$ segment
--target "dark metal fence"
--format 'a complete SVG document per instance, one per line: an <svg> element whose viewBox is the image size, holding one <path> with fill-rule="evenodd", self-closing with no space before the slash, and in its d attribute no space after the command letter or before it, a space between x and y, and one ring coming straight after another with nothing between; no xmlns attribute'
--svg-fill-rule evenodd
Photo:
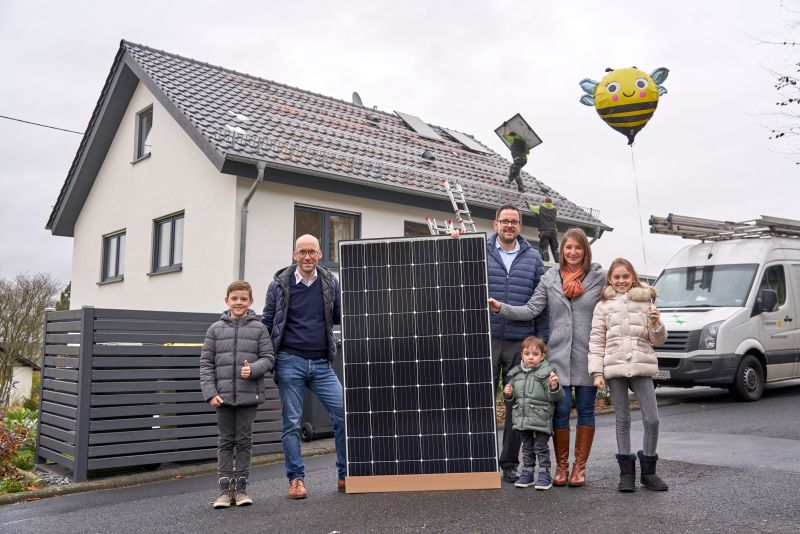
<svg viewBox="0 0 800 534"><path fill-rule="evenodd" d="M209 325L218 319L218 314L84 308L78 310L46 312L37 452L39 463L48 460L70 469L75 482L86 480L88 471L131 466L216 458L217 427L215 411L202 398L199 385L199 358L202 341ZM254 428L253 453L260 454L281 451L281 413L277 389L269 379L265 402L260 405Z"/></svg>

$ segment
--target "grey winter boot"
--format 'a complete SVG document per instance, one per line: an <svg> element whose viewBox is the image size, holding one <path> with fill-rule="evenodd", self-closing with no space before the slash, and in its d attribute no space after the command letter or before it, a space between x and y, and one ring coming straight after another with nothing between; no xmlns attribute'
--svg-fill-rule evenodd
<svg viewBox="0 0 800 534"><path fill-rule="evenodd" d="M622 455L617 453L616 458L620 468L620 479L618 485L618 491L623 492L632 492L636 491L635 480L635 476L636 456L632 454Z"/></svg>
<svg viewBox="0 0 800 534"><path fill-rule="evenodd" d="M238 506L252 505L253 501L246 493L247 479L245 476L241 476L235 479L234 502Z"/></svg>
<svg viewBox="0 0 800 534"><path fill-rule="evenodd" d="M640 482L645 488L654 491L664 491L668 490L668 485L656 475L656 466L658 458L658 455L652 456L647 456L643 454L643 451L638 451L638 457L640 461L641 475Z"/></svg>
<svg viewBox="0 0 800 534"><path fill-rule="evenodd" d="M232 486L230 477L219 477L219 489L220 493L216 500L213 503L213 508L226 508L230 506L231 502L231 492Z"/></svg>

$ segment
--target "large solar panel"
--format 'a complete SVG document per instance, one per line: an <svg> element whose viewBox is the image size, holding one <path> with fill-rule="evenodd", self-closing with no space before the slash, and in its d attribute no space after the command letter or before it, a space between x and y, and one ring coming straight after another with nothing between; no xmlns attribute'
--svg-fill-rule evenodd
<svg viewBox="0 0 800 534"><path fill-rule="evenodd" d="M481 153L491 154L490 150L483 146L470 136L454 130L445 129L446 132L457 141L463 145L470 150Z"/></svg>
<svg viewBox="0 0 800 534"><path fill-rule="evenodd" d="M342 348L344 367L348 492L499 487L494 398L491 364L485 234L469 234L456 239L446 236L365 240L340 242L340 274L342 297Z"/></svg>
<svg viewBox="0 0 800 534"><path fill-rule="evenodd" d="M396 111L395 112L406 124L420 135L427 138L440 141L444 140L439 134L417 116Z"/></svg>

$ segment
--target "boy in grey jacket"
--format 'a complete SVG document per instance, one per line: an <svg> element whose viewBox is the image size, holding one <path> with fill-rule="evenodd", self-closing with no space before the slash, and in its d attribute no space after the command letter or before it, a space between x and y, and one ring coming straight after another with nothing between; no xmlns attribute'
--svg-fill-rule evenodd
<svg viewBox="0 0 800 534"><path fill-rule="evenodd" d="M522 452L523 468L515 486L525 488L534 484L534 469L537 458L539 462L539 475L534 487L538 490L548 490L552 486L550 454L548 443L552 430L552 421L555 403L564 398L564 392L555 373L555 368L545 359L546 347L544 341L536 337L526 337L522 344L521 363L509 372L509 382L504 389L504 396L508 399L513 399L512 421L514 430L519 431L522 442Z"/></svg>
<svg viewBox="0 0 800 534"><path fill-rule="evenodd" d="M253 425L259 403L264 400L264 375L273 370L275 357L270 337L270 333L250 307L253 303L251 285L244 281L235 281L228 286L225 301L229 309L222 314L221 319L211 325L206 334L200 358L200 382L203 398L216 408L219 435L218 442L218 474L220 494L213 504L214 508L228 508L232 502L239 506L252 504L252 499L245 493L251 460Z"/></svg>

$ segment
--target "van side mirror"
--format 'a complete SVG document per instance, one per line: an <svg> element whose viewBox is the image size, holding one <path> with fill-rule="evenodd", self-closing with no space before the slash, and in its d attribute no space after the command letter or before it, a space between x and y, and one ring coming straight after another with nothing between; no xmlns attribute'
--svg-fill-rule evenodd
<svg viewBox="0 0 800 534"><path fill-rule="evenodd" d="M778 304L778 300L777 291L773 289L762 289L757 298L754 311L753 309L754 315L766 312L771 312L775 310Z"/></svg>

